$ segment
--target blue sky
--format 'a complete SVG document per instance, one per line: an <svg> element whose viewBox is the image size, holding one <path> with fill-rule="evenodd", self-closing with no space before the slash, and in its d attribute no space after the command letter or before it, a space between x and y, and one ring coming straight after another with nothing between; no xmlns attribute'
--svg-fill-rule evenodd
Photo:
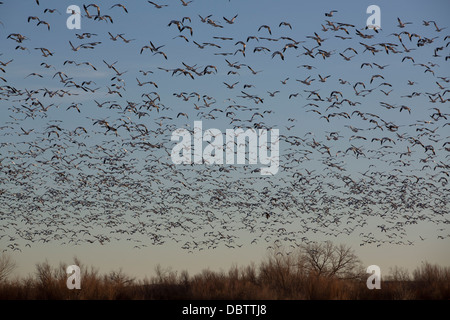
<svg viewBox="0 0 450 320"><path fill-rule="evenodd" d="M330 147L333 154L339 153L335 163L345 166L349 175L355 179L361 178L360 172L393 173L395 169L402 170L405 176L433 174L435 170L423 171L421 159L428 156L415 145L410 167L402 167L392 163L399 157L366 160L342 153L352 145L360 146L367 152L381 145L349 139L354 134L346 125L368 129L370 124L352 115L352 120L336 117L328 122L310 110L307 90L317 90L324 98L337 89L350 99L361 101L357 108L364 113L373 113L400 126L402 134L416 136L421 133L408 126L422 120L430 120L431 105L426 94L410 99L402 97L414 91L435 92L439 89L435 82L446 84L436 76L447 77L449 69L444 57L450 53L448 47L444 47L439 58L432 57L435 44L420 49L404 35L406 47L415 51L398 54L380 52L373 56L358 43L375 43L356 36L353 27L348 40L337 39L335 35L346 36L345 32L320 31L326 20L351 24L363 32L375 34L364 30L368 5L377 4L381 10L381 31L375 42L399 42L391 33L401 32L396 18L413 23L404 29L431 38L438 35L437 43L444 46L448 41L442 40L450 31L435 32L433 25L425 27L422 20L434 20L440 28L446 27L450 6L447 1L377 1L317 1L313 2L287 1L217 1L195 0L185 8L180 1L154 1L170 5L159 10L145 1L125 2L128 14L120 8L109 9L116 2L100 3L101 13L110 15L115 23L81 19L81 30L66 29L66 8L73 3L82 7L82 2L60 1L22 1L5 1L0 7L0 62L12 61L0 75L8 81L0 84L31 90L46 88L52 91L67 88L53 75L60 70L75 82L92 81L91 89L100 88L93 93L74 88L69 89L78 95L51 98L38 96L45 105L54 104L45 115L39 112L35 118L24 119L17 111L24 102L0 99L1 126L10 124L12 128L3 129L1 141L13 144L1 146L1 157L13 157L15 152L28 148L22 141L36 141L47 136L49 125L55 120L69 132L80 126L89 128L90 136L77 138L90 148L100 144L116 153L131 139L123 127L120 131L120 139L94 123L96 119L107 119L118 126L126 116L115 109L99 108L94 101L115 101L125 107L129 101L141 103L143 94L155 91L160 95L162 105L168 108L134 120L156 130L161 116L170 116L173 127L192 127L195 120L203 120L203 128L234 128L228 118L216 111L217 119L201 119L198 112L211 110L193 108L203 103L192 98L185 102L173 94L195 92L215 98L211 108L224 110L231 104L245 105L252 110L237 112L240 119L249 119L255 112L274 111L263 115L265 126L280 129L280 134L312 139ZM223 245L213 250L194 251L179 249L183 242L194 241L189 239L136 249L128 241L116 241L105 245L83 243L77 246L54 243L35 243L31 248L21 246L22 252L13 252L21 274L32 272L35 263L47 258L55 263L62 261L68 262L75 256L106 271L120 267L139 277L152 274L154 266L158 263L180 270L198 271L206 267L227 269L232 263L242 264L263 259L268 243L261 241L251 245L253 234L237 229L243 247L231 249ZM306 234L312 240L330 240L351 245L366 265L377 264L384 270L395 265L413 268L425 260L449 265L449 227L425 222L409 227L406 239L415 242L412 246L384 243L378 248L376 243L361 245L361 234L380 233L377 226L386 222L378 216L365 216L369 225L349 235ZM259 176L238 170L234 175L222 176L224 190L228 181L242 180L249 193L253 192L258 214L272 209L260 192L270 183ZM269 191L273 197L287 185L282 179L292 178L293 173L315 170L319 173L326 173L321 153L312 153L310 161L302 160L297 168L284 168L270 181L281 188ZM387 96L377 87L368 97L355 97L352 86L360 80L369 88L371 77L376 74L384 75L384 80L376 79L374 83L389 82L394 92ZM193 79L182 75L175 76L158 68L175 69L184 64L202 69L208 65L216 65L218 72ZM332 58L324 59L319 55L313 59L304 55L302 46L309 48L317 46L311 38L315 32L326 39L322 47L333 52ZM248 36L278 38L282 36L305 42L285 51L285 61L271 55L291 41L246 40ZM437 124L441 150L433 161L447 163L442 144L448 139L449 131L441 119ZM146 182L159 207L177 207L158 192L158 183ZM187 194L200 194L206 197L216 184L207 180L187 190ZM148 164L145 152L129 148L131 164L139 168ZM407 55L414 57L416 63L438 63L434 76L402 58ZM190 16L193 36L168 23ZM396 106L407 105L413 110L410 114L380 107L380 100ZM149 141L170 146L170 131L153 137ZM70 50L69 41L76 46L93 41L102 42L93 49ZM167 54L168 60L147 50L139 51L151 42ZM224 57L216 53L234 52L242 46L234 44L240 40L246 42L246 56L239 53ZM262 105L241 97L241 90L265 98ZM140 177L137 170L134 176L117 176L125 181L143 181L151 176L147 172ZM349 62L339 56L349 46L359 51ZM209 15L224 27L218 28L202 23L199 17ZM386 131L366 130L363 134L369 140L387 135ZM201 202L199 207L220 217L217 205ZM54 207L76 215L89 214L90 208L63 210L60 203ZM297 220L287 218L288 224L274 224L298 230L304 229ZM116 75L102 60L116 65L123 74L119 76L123 81L112 80ZM27 22L28 16L37 16L51 25L49 32L44 24L37 26L35 21ZM122 97L106 94L113 83L121 86ZM408 142L403 140L391 148L396 152L407 152ZM6 37L13 33L20 33L30 39L19 43ZM191 181L199 172L184 166L181 170ZM110 40L108 33L135 40L128 43ZM6 174L3 168L2 178L6 186L25 192L19 185L6 181ZM365 62L388 65L385 70L360 66ZM448 202L448 187L443 186L442 194L429 195ZM222 46L199 49L193 42L201 43L209 42ZM336 142L325 139L332 131L344 136ZM48 48L54 56L44 58L36 48ZM76 33L94 33L98 35L88 39L77 39ZM252 52L257 45L271 48L271 53ZM282 159L291 151L285 142L279 151ZM64 64L67 60L79 63L89 61L97 70L89 66ZM246 65L238 69L230 68L225 60ZM3 210L11 210L10 200L4 197L2 203ZM309 86L298 83L309 76L316 80ZM158 88L152 85L138 86L136 78L140 81L154 81ZM236 22L230 26L222 17L232 18L237 14ZM0 224L8 235L13 237L14 229ZM318 74L331 77L324 84L318 81ZM170 176L162 176L163 185L170 187ZM44 8L57 8L61 14L44 12ZM270 25L272 36L264 29L257 31L261 25ZM17 158L27 164L34 163L32 157ZM96 168L85 168L84 174L97 174ZM376 212L387 210L384 205L370 207ZM239 82L235 89L227 89L223 82L230 84ZM49 171L42 171L43 180L53 177ZM81 112L66 108L77 102ZM83 170L71 169L75 177L81 177ZM448 112L448 103L438 105L442 112ZM28 136L21 135L21 128L34 131ZM333 9L339 11L329 18L323 15ZM339 196L339 192L326 189L330 197ZM7 236L0 239L1 247L7 247ZM70 152L77 154L84 151L70 146ZM346 79L353 85L342 85L338 79ZM414 88L407 85L407 79L416 81ZM289 22L293 29L278 24L283 21ZM289 95L296 92L302 95L289 100ZM261 72L254 76L246 66ZM92 229L100 234L104 231L97 225ZM252 84L255 88L243 89L243 84ZM16 45L22 45L29 50L16 50ZM313 65L313 70L304 69L301 65ZM154 72L145 77L139 70ZM44 62L53 65L47 69L40 65ZM213 37L230 37L234 40L221 40ZM111 196L128 198L127 194L115 194ZM188 114L189 118L176 116L181 112ZM279 207L273 211L281 215L284 211ZM272 98L268 92L281 91ZM32 192L40 193L46 190L38 188ZM98 200L102 196L86 194ZM18 220L19 228L28 228ZM148 239L144 236L139 238L144 244ZM177 210L167 213L177 217ZM176 36L185 35L190 42ZM346 51L347 58L355 54ZM59 186L47 181L47 186ZM271 235L269 243L278 237ZM448 235L443 240L436 235ZM29 76L32 72L43 76ZM26 185L32 185L25 176ZM231 70L240 74L227 74ZM205 221L199 218L198 226Z"/></svg>

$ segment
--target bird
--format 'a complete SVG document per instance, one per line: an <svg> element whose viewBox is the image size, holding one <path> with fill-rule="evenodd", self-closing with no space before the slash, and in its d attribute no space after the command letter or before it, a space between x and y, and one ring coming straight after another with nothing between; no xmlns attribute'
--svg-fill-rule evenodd
<svg viewBox="0 0 450 320"><path fill-rule="evenodd" d="M229 24L234 24L236 19L238 16L238 14L235 15L235 16L230 19L228 19L225 17L222 18Z"/></svg>
<svg viewBox="0 0 450 320"><path fill-rule="evenodd" d="M273 52L272 56L272 60L275 56L279 55L282 60L283 60L285 59L283 54L281 53L283 52L278 51L274 51L276 52Z"/></svg>
<svg viewBox="0 0 450 320"><path fill-rule="evenodd" d="M59 11L56 9L52 9L46 8L45 10L44 8L44 13L48 13L46 12L52 13L56 12L60 14L61 15L60 11Z"/></svg>
<svg viewBox="0 0 450 320"><path fill-rule="evenodd" d="M163 5L165 4L161 5L157 4L151 1L146 1L151 4L156 8L159 9L166 7L168 7L168 5Z"/></svg>
<svg viewBox="0 0 450 320"><path fill-rule="evenodd" d="M188 1L180 0L182 4L182 6L187 6L194 1Z"/></svg>
<svg viewBox="0 0 450 320"><path fill-rule="evenodd" d="M374 63L372 64L378 67L378 68L382 70L386 68L388 65L386 65L382 66L376 63Z"/></svg>
<svg viewBox="0 0 450 320"><path fill-rule="evenodd" d="M231 85L225 82L223 82L227 87L229 89L233 89L235 85L236 85L240 82L236 82L232 84Z"/></svg>
<svg viewBox="0 0 450 320"><path fill-rule="evenodd" d="M156 88L158 88L157 84L155 82L151 81L143 82L141 83L137 77L136 79L138 83L138 86L144 86L146 84L151 84Z"/></svg>
<svg viewBox="0 0 450 320"><path fill-rule="evenodd" d="M411 22L407 22L403 23L400 19L400 18L397 17L398 25L399 28L403 28L406 27L407 24L412 24Z"/></svg>
<svg viewBox="0 0 450 320"><path fill-rule="evenodd" d="M348 57L342 54L342 53L338 53L347 61L350 61L352 57L353 58L355 56L352 56Z"/></svg>
<svg viewBox="0 0 450 320"><path fill-rule="evenodd" d="M442 30L446 29L446 27L442 28L439 28L434 20L433 23L437 32L441 32Z"/></svg>
<svg viewBox="0 0 450 320"><path fill-rule="evenodd" d="M382 30L334 20L338 10L319 13L320 19L309 24L307 34L299 26L283 21L280 6L269 6L270 14L257 21L244 15L238 3L224 11L209 3L181 0L172 2L151 2L139 12L121 3L86 3L82 9L82 31L69 32L66 44L56 45L58 31L53 21L55 9L20 10L13 27L4 20L2 26L28 30L21 33L6 33L0 56L0 103L3 107L0 128L1 197L0 234L5 251L14 251L38 243L94 245L116 241L134 249L172 244L189 253L225 244L228 251L240 248L240 235L246 232L254 234L254 243L288 242L295 248L310 238L355 235L355 230L369 228L359 236L363 245L392 243L412 245L409 224L442 227L448 210L445 198L450 174L447 166L450 148L446 131L450 125L446 104L450 101L449 77L444 74L450 43L441 21L419 18L404 23L399 17L393 26L402 29L387 36ZM143 33L121 27L152 11L157 14ZM206 127L214 123L223 123L225 131ZM366 217L381 221L370 229ZM203 121L202 138L198 139L198 121ZM288 253L273 250L278 258L286 258ZM265 176L264 171L275 167L279 171ZM35 32L44 32L46 38L36 39ZM176 165L176 155L185 162Z"/></svg>
<svg viewBox="0 0 450 320"><path fill-rule="evenodd" d="M37 73L33 73L35 72L29 74L24 78L28 78L30 76L37 76L41 78L43 78L43 76Z"/></svg>
<svg viewBox="0 0 450 320"><path fill-rule="evenodd" d="M81 47L82 49L82 45L75 47L73 45L70 40L69 43L73 51L78 51Z"/></svg>
<svg viewBox="0 0 450 320"><path fill-rule="evenodd" d="M272 35L271 28L267 25L262 25L258 28L258 32L259 31L263 28L267 29L267 31L268 31L270 35Z"/></svg>
<svg viewBox="0 0 450 320"><path fill-rule="evenodd" d="M279 27L283 26L287 26L288 27L292 30L292 25L290 23L283 21L279 24Z"/></svg>
<svg viewBox="0 0 450 320"><path fill-rule="evenodd" d="M404 62L404 60L408 59L412 61L414 64L415 62L414 58L409 56L406 56L402 58L402 62Z"/></svg>
<svg viewBox="0 0 450 320"><path fill-rule="evenodd" d="M289 79L289 77L283 80L280 80L280 81L283 85L287 85L286 84Z"/></svg>
<svg viewBox="0 0 450 320"><path fill-rule="evenodd" d="M320 36L315 32L314 31L314 36L308 36L305 38L310 38L315 40L320 47L322 43L322 42L327 39L324 39L320 38Z"/></svg>
<svg viewBox="0 0 450 320"><path fill-rule="evenodd" d="M27 131L21 127L20 129L21 129L24 134L24 135L28 135L35 130L33 129L31 129Z"/></svg>
<svg viewBox="0 0 450 320"><path fill-rule="evenodd" d="M127 8L122 4L118 3L110 7L110 9L117 7L119 7L123 9L127 14L128 12Z"/></svg>

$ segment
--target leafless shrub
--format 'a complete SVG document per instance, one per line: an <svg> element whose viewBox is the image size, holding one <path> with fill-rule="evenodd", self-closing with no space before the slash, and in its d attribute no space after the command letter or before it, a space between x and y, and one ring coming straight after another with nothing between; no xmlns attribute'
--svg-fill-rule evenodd
<svg viewBox="0 0 450 320"><path fill-rule="evenodd" d="M227 272L206 270L192 276L186 271L178 272L156 265L155 275L149 279L139 280L129 276L121 269L100 275L98 269L84 265L79 259L75 258L73 264L79 265L81 272L81 290L69 290L66 286L66 264L60 263L58 267L53 267L46 261L37 264L35 273L24 278L11 279L4 277L0 284L0 299L156 299L264 299L268 300L283 299L450 299L450 268L436 265L425 262L410 274L408 270L396 267L390 270L390 274L383 277L382 290L369 290L366 286L367 275L364 275L359 259L349 247L326 242L306 245L290 251L279 244L274 244L263 261L258 265L252 264L240 267L234 265ZM10 259L2 257L4 265L16 266Z"/></svg>
<svg viewBox="0 0 450 320"><path fill-rule="evenodd" d="M3 254L0 257L0 283L8 278L9 275L14 271L16 267L16 263L12 260L11 256L5 253L1 253Z"/></svg>

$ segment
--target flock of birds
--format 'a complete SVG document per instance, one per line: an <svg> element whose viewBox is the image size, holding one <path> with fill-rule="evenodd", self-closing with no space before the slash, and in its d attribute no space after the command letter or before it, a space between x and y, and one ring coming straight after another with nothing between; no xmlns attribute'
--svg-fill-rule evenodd
<svg viewBox="0 0 450 320"><path fill-rule="evenodd" d="M88 51L92 60L64 59L66 53L38 45L40 39L12 31L2 22L0 28L0 101L2 116L0 127L0 250L19 250L37 243L55 242L65 245L127 241L135 248L174 242L189 251L215 248L222 245L232 248L248 243L283 241L294 247L319 237L357 236L361 245L391 243L408 246L424 239L411 229L432 224L438 239L449 239L449 122L450 81L448 65L450 38L438 21L405 22L398 18L397 32L391 34L339 21L339 11L326 12L313 35L294 39L294 23L281 21L275 25L255 25L251 33L227 36L227 28L240 22L240 14L227 17L210 14L169 19L159 30L172 34L164 45L126 34L77 32L66 43L66 51L75 55ZM224 124L230 128L280 128L280 172L274 176L261 176L253 165L173 165L170 156L172 131L183 125L191 129L194 119ZM134 15L128 5L99 3L82 5L82 19L108 26ZM111 41L130 47L127 58L147 56L155 67L142 69L135 73L127 68L126 61L115 61L115 55L95 55L101 46ZM55 30L51 18L64 10L45 8L36 0L42 15L17 17L27 24L36 24L43 37ZM174 57L169 41L209 57L192 64ZM162 13L169 6L191 7L196 1L181 1L161 4L148 1L148 11ZM21 80L11 71L20 60L40 61ZM285 75L278 80L251 62L257 58L269 68L276 63ZM174 83L184 83L188 89L203 79L217 87L214 92L185 90ZM322 127L305 133L304 121L320 123ZM341 73L327 74L323 66L342 65ZM273 99L286 103L287 113L278 111ZM207 38L198 35L202 28L219 35ZM287 60L298 64L297 69L282 69ZM172 77L174 86L161 85L163 77ZM405 77L414 73L421 74L418 80ZM131 86L142 95L130 94ZM34 85L23 87L24 80ZM412 27L420 28L420 32L410 31ZM44 80L53 85L43 87Z"/></svg>

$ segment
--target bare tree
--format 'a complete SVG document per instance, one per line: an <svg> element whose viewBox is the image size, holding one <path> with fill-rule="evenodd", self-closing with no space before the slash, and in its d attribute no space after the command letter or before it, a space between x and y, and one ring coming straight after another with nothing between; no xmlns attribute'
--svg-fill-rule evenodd
<svg viewBox="0 0 450 320"><path fill-rule="evenodd" d="M0 282L4 281L14 270L16 267L16 263L12 260L11 256L4 253L0 256Z"/></svg>
<svg viewBox="0 0 450 320"><path fill-rule="evenodd" d="M396 267L390 268L390 273L386 278L386 280L401 282L410 281L411 279L409 271L406 268L402 267L394 266Z"/></svg>
<svg viewBox="0 0 450 320"><path fill-rule="evenodd" d="M347 279L358 278L362 272L362 267L361 262L352 249L344 244L334 245L330 240L323 243L313 243L302 246L301 250L302 252L303 265L309 272L320 276L344 278Z"/></svg>
<svg viewBox="0 0 450 320"><path fill-rule="evenodd" d="M106 280L112 281L115 284L121 286L132 285L135 280L136 279L126 275L123 271L121 267L118 271L111 271L106 278Z"/></svg>

